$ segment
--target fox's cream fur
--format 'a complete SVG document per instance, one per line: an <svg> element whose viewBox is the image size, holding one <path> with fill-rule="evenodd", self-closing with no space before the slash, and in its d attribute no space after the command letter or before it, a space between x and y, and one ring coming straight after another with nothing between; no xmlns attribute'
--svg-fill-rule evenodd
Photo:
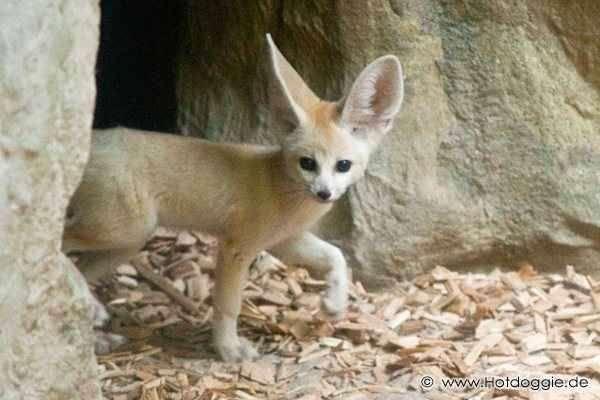
<svg viewBox="0 0 600 400"><path fill-rule="evenodd" d="M395 56L384 56L371 63L361 74L346 97L340 102L321 101L308 87L267 36L275 85L271 94L272 115L284 128L281 146L259 146L213 143L199 139L123 129L94 132L90 159L81 184L71 202L64 237L64 251L83 251L83 273L89 278L107 266L123 261L136 253L159 225L202 230L216 235L220 240L214 299L213 335L217 352L225 361L237 361L258 356L252 345L237 335L237 319L240 311L242 289L247 268L260 251L269 250L285 262L309 266L327 274L328 288L323 298L324 310L338 316L346 307L348 284L346 261L338 248L318 238L308 231L364 172L370 154L390 127L402 103L403 83L401 67Z"/></svg>

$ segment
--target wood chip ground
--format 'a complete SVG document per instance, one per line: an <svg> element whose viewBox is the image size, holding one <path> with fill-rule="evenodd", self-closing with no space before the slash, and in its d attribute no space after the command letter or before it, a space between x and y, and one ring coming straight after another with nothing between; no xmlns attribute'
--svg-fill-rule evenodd
<svg viewBox="0 0 600 400"><path fill-rule="evenodd" d="M349 310L343 319L331 322L319 310L320 294L326 283L310 276L305 269L285 265L265 253L256 260L251 269L241 316L240 333L255 343L263 355L259 361L230 364L219 362L212 348L210 334L211 302L216 246L215 239L193 232L176 233L162 228L148 244L144 252L130 265L120 265L94 289L113 315L111 331L126 336L131 340L113 353L99 357L101 383L105 397L112 400L323 399L426 399L441 400L464 399L600 399L600 389L571 392L512 390L485 388L424 390L421 383L422 376L432 376L438 385L442 378L488 376L577 375L597 386L600 375L600 283L567 267L564 274L539 275L531 265L523 265L518 271L483 274L460 274L440 267L384 292L367 292L359 281L352 284Z"/></svg>

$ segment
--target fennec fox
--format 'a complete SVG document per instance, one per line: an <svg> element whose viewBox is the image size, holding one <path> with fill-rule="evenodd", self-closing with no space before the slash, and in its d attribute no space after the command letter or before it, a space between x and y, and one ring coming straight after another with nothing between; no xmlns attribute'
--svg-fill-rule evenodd
<svg viewBox="0 0 600 400"><path fill-rule="evenodd" d="M322 301L324 310L336 316L344 312L347 300L348 282L346 261L338 248L320 239L307 231L365 172L369 156L391 125L400 108L403 96L403 78L400 64L396 56L388 55L377 59L364 69L345 98L338 102L323 101L312 92L267 35L271 65L275 83L271 99L271 114L289 128L283 135L280 147L212 143L201 139L120 129L95 132L89 161L81 184L71 202L64 237L64 251L83 251L83 272L88 278L99 265L121 262L136 253L159 225L180 228L202 230L218 236L220 243L214 297L213 333L216 350L224 361L234 361L255 358L257 353L248 341L237 335L237 323L246 271L259 251L268 250L287 263L306 265L327 274L328 287Z"/></svg>

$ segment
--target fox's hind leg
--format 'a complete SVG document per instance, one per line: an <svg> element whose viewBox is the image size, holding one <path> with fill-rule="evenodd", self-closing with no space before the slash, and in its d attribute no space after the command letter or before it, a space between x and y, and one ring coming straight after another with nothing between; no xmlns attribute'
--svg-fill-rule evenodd
<svg viewBox="0 0 600 400"><path fill-rule="evenodd" d="M324 296L322 305L325 311L335 317L341 316L347 307L348 287L348 270L346 261L340 249L309 232L305 232L297 236L292 237L270 249L271 253L282 260L285 263L305 266L315 273L327 276L328 287Z"/></svg>
<svg viewBox="0 0 600 400"><path fill-rule="evenodd" d="M128 261L135 256L143 244L139 248L112 250L105 250L84 252L78 256L77 265L77 273L83 276L88 283L96 283L110 272L112 268ZM95 350L96 354L107 354L128 341L125 337L105 330L110 320L110 316L105 307L90 290L90 294L92 306L91 312L94 326L95 336Z"/></svg>
<svg viewBox="0 0 600 400"><path fill-rule="evenodd" d="M93 322L95 338L95 352L98 354L104 354L113 350L122 344L126 343L127 339L120 335L104 331L101 328L105 326L110 320L110 316L105 307L96 297L89 288L88 283L78 267L73 267L73 275L77 280L81 280L81 285L87 289L89 306L89 317Z"/></svg>
<svg viewBox="0 0 600 400"><path fill-rule="evenodd" d="M78 265L88 282L92 282L110 271L113 267L126 262L138 252L156 229L158 222L158 218L153 206L148 202L136 203L137 208L114 201L110 201L100 198L84 207L85 201L78 202L79 198L73 198L73 204L69 206L68 220L65 226L65 232L63 236L63 252L68 253L74 251L81 252Z"/></svg>
<svg viewBox="0 0 600 400"><path fill-rule="evenodd" d="M88 282L96 282L113 268L128 261L141 249L156 227L156 217L149 211L145 214L128 217L123 214L119 215L117 210L103 210L104 205L100 205L93 213L74 214L71 221L67 222L63 239L63 252L68 253L74 251L79 252L77 266L80 272ZM105 306L90 292L92 305L92 314L96 336L95 347L96 353L103 354L111 351L127 341L124 337L99 329L107 325L110 318Z"/></svg>

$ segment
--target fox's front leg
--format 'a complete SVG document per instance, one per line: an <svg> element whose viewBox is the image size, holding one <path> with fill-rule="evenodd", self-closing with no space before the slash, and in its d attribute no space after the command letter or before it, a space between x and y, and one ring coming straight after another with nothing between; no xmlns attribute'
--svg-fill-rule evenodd
<svg viewBox="0 0 600 400"><path fill-rule="evenodd" d="M254 255L249 256L240 252L234 247L225 241L220 248L216 272L216 281L214 295L213 339L217 353L226 362L238 362L244 360L257 358L258 354L249 341L237 335L237 322L241 307L242 299L242 292L250 263Z"/></svg>
<svg viewBox="0 0 600 400"><path fill-rule="evenodd" d="M272 254L279 258L285 263L290 264L303 265L323 274L327 275L328 288L323 299L323 304L324 310L335 317L339 317L345 310L347 305L348 291L348 273L346 261L341 250L337 247L321 239L309 232L306 232L291 238L279 244L271 249Z"/></svg>

